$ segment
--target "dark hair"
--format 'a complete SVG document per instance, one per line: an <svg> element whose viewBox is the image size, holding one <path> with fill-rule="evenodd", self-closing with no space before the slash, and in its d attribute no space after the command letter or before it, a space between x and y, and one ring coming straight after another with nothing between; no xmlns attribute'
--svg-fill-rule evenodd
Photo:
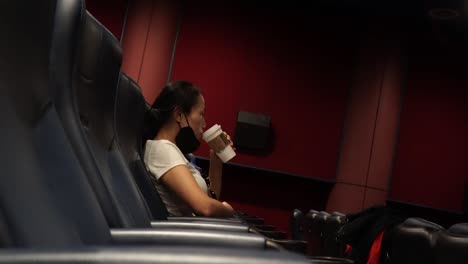
<svg viewBox="0 0 468 264"><path fill-rule="evenodd" d="M187 81L180 80L169 83L165 85L147 113L145 120L145 131L143 137L143 145L149 139L153 139L157 134L162 126L168 122L173 112L176 108L180 109L185 114L189 114L197 102L197 101L202 92L195 85Z"/></svg>

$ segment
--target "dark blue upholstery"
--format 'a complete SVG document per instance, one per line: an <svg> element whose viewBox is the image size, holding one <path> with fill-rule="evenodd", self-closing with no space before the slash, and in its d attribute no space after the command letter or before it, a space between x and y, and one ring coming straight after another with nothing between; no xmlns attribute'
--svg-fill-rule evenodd
<svg viewBox="0 0 468 264"><path fill-rule="evenodd" d="M99 196L109 196L110 200L101 199L101 205L107 211L114 210L114 214L107 214L110 227L150 227L150 216L144 200L134 181L133 177L120 153L114 132L114 108L122 58L120 44L110 32L88 13L85 14L85 25L80 43L81 57L77 66L77 78L75 78L75 85L78 101L78 109L86 136L84 142L90 146L93 159L89 160L90 154L85 152L81 159L86 163L94 163L98 169L97 173L91 170L90 174L101 179L91 181ZM79 141L80 137L72 139Z"/></svg>
<svg viewBox="0 0 468 264"><path fill-rule="evenodd" d="M96 245L108 243L110 239L109 229L92 189L86 180L67 136L67 132L62 125L61 119L76 119L71 101L65 102L70 98L73 60L85 5L82 1L36 1L21 3L17 1L4 1L0 6L2 19L10 23L0 23L0 33L8 32L8 38L0 44L0 56L1 66L0 75L2 118L2 149L1 208L5 223L8 227L7 240L12 247L66 247L83 243ZM18 23L19 12L31 23L24 22Z"/></svg>
<svg viewBox="0 0 468 264"><path fill-rule="evenodd" d="M147 171L144 163L140 156L140 150L142 146L142 137L145 113L146 113L146 102L142 94L139 86L130 78L125 73L121 73L121 76L119 84L115 109L116 134L122 155L126 161L143 196L149 207L153 220L167 220L168 215L167 210L164 204L154 187L149 174Z"/></svg>

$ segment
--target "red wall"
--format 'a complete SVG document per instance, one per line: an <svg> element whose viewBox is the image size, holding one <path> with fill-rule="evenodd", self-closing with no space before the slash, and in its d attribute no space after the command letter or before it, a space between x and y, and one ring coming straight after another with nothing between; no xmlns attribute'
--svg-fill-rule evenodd
<svg viewBox="0 0 468 264"><path fill-rule="evenodd" d="M427 30L414 33L410 45L408 61L407 84L401 117L400 128L400 133L392 181L390 198L401 201L454 211L462 211L464 184L468 175L468 80L467 76L468 70L467 58L464 45L459 41L446 45L442 45L437 41L433 32Z"/></svg>
<svg viewBox="0 0 468 264"><path fill-rule="evenodd" d="M123 57L122 70L139 84L145 97L148 102L152 102L156 97L160 90L167 81L172 52L176 35L178 19L180 12L180 7L177 1L165 0L87 0L86 4L88 11L92 14L107 28L112 32L117 39L121 39L121 43L123 51Z"/></svg>
<svg viewBox="0 0 468 264"><path fill-rule="evenodd" d="M86 7L89 12L95 17L119 40L120 40L123 32L123 27L127 5L130 0L86 0Z"/></svg>
<svg viewBox="0 0 468 264"><path fill-rule="evenodd" d="M123 54L123 61L122 70L126 73L139 84L145 97L148 102L152 102L167 81L172 52L177 30L177 22L180 11L178 1L138 0L131 0L129 7L125 35L122 42Z"/></svg>
<svg viewBox="0 0 468 264"><path fill-rule="evenodd" d="M340 141L346 107L346 99L351 83L355 40L350 29L350 23L343 18L331 17L311 17L300 9L285 5L267 8L253 5L245 6L240 3L230 5L222 1L212 3L186 6L177 46L172 79L184 79L192 81L202 89L206 102L208 127L215 123L219 124L233 136L238 111L248 111L271 115L275 139L273 150L265 155L254 155L240 152L232 162L246 165L325 179L335 179ZM196 154L206 156L208 147L204 146Z"/></svg>

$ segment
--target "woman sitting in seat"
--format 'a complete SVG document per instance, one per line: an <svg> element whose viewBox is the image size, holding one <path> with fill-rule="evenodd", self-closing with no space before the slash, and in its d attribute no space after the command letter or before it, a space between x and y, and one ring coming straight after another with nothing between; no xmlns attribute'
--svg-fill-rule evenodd
<svg viewBox="0 0 468 264"><path fill-rule="evenodd" d="M205 101L199 89L191 83L186 81L175 81L165 86L154 102L151 109L154 120L146 129L150 132L145 145L144 161L153 177L153 182L168 210L170 216L190 216L194 215L203 216L231 217L234 213L233 209L227 202L220 202L214 198L219 197L221 190L222 168L222 162L212 150L210 150L209 188L198 170L187 159L187 155L193 152L198 148L205 124Z"/></svg>

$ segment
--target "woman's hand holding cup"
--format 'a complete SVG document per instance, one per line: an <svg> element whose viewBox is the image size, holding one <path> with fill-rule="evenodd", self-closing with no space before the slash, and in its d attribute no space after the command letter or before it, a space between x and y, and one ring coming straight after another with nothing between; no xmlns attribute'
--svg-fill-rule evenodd
<svg viewBox="0 0 468 264"><path fill-rule="evenodd" d="M210 148L210 162L219 162L224 163L228 161L233 158L236 154L235 152L235 148L233 148L233 143L230 136L226 132L222 131L221 126L216 124L210 128L203 133L203 138Z"/></svg>

